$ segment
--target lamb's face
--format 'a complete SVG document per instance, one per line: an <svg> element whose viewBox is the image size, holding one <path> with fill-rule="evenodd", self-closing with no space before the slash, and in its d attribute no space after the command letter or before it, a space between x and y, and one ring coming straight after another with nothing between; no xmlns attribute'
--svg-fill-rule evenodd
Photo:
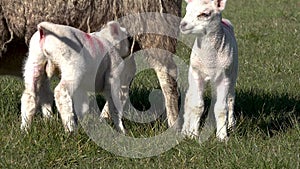
<svg viewBox="0 0 300 169"><path fill-rule="evenodd" d="M213 29L212 27L220 22L221 18L221 10L217 7L216 6L214 1L210 0L189 0L186 9L186 14L185 16L182 20L180 25L180 29L183 34L191 34L189 33L196 34L206 34L206 32Z"/></svg>
<svg viewBox="0 0 300 169"><path fill-rule="evenodd" d="M99 32L96 33L96 35L102 37L106 39L116 48L119 53L121 57L126 57L129 55L130 49L130 44L128 40L128 34L125 28L121 27L119 23L115 21L110 21L112 22L108 22L106 26Z"/></svg>

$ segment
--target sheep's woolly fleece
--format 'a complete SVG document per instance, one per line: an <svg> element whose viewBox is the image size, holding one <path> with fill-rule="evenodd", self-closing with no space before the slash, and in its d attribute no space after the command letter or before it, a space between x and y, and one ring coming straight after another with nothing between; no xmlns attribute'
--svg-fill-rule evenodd
<svg viewBox="0 0 300 169"><path fill-rule="evenodd" d="M22 44L24 41L27 46L30 38L36 30L36 25L42 21L47 21L59 24L69 25L85 31L96 31L100 29L102 25L110 21L121 17L127 15L146 12L159 12L168 13L176 16L180 16L181 6L181 0L99 0L71 0L67 1L57 0L25 0L21 1L15 0L1 0L0 5L0 29L2 33L0 41L0 58L5 55L6 52L9 45ZM142 48L153 47L162 47L172 52L175 50L176 41L170 38L159 36L153 36L141 35L136 38ZM143 19L140 20L132 21L131 28L126 28L129 30L134 28L136 24L143 24ZM179 24L177 23L168 22L171 24ZM23 41L21 43L17 41ZM158 39L165 38L162 40Z"/></svg>

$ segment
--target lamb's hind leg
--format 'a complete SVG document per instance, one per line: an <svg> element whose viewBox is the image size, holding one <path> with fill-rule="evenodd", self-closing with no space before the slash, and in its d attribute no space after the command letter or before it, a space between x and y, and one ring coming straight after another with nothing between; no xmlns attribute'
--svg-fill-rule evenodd
<svg viewBox="0 0 300 169"><path fill-rule="evenodd" d="M72 96L73 92L70 89L71 87L69 83L63 80L61 80L61 81L55 89L54 91L54 95L56 103L56 107L57 107L61 117L64 127L66 132L72 132L76 128L75 117L73 111L73 107Z"/></svg>
<svg viewBox="0 0 300 169"><path fill-rule="evenodd" d="M35 65L33 69L34 74L33 76L29 75L29 71L25 70L25 90L23 93L21 100L21 111L22 121L21 128L22 130L26 130L30 125L34 115L37 111L38 105L41 105L42 111L44 116L47 117L51 117L52 111L51 106L52 108L53 95L48 85L48 80L45 74L44 73L43 64L39 64L41 65ZM28 79L31 79L31 82L28 81Z"/></svg>
<svg viewBox="0 0 300 169"><path fill-rule="evenodd" d="M21 100L21 120L22 118L21 126L21 130L25 130L25 131L29 129L34 115L36 111L37 105L36 94L33 92L29 90L25 89L25 90L22 95Z"/></svg>
<svg viewBox="0 0 300 169"><path fill-rule="evenodd" d="M45 64L45 59L42 53L39 48L35 48L34 43L32 40L31 45L29 52L28 58L25 64L24 71L24 77L25 89L22 95L21 100L21 115L22 121L21 126L21 130L27 130L30 126L34 115L38 106L38 101L39 99L43 99L44 98L39 95L41 94L40 89L42 85L43 87L44 80L48 77L46 77L44 68Z"/></svg>

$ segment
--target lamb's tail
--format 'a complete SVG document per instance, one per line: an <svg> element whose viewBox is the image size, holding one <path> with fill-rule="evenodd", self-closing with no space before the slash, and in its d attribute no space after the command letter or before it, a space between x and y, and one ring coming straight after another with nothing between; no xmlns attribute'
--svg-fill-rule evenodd
<svg viewBox="0 0 300 169"><path fill-rule="evenodd" d="M37 25L38 30L40 34L40 45L41 49L43 48L46 36L49 32L54 32L52 31L53 29L53 25L55 24L48 22L41 22L41 23Z"/></svg>
<svg viewBox="0 0 300 169"><path fill-rule="evenodd" d="M40 47L42 51L44 50L44 46L45 40L47 35L52 34L59 34L59 29L56 27L60 26L49 22L41 22L38 26L37 25L40 37L39 41ZM47 73L48 78L51 78L55 73L56 75L56 69L57 69L55 65L52 61L48 60L45 67L46 75Z"/></svg>
<svg viewBox="0 0 300 169"><path fill-rule="evenodd" d="M53 35L57 37L62 37L70 35L68 31L65 31L68 26L56 24L49 22L42 22L38 24L37 27L40 34L40 43L42 48L45 39L47 35Z"/></svg>
<svg viewBox="0 0 300 169"><path fill-rule="evenodd" d="M60 31L59 28L60 27L64 25L60 25L49 22L42 22L38 24L37 27L39 31L41 31L49 33L59 34Z"/></svg>

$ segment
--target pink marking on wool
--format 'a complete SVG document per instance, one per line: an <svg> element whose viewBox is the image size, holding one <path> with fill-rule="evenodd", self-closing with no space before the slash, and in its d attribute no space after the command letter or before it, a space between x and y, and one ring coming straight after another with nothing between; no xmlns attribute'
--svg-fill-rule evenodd
<svg viewBox="0 0 300 169"><path fill-rule="evenodd" d="M95 48L92 36L87 33L85 33L85 39L86 39L88 43L91 48L92 51L95 55Z"/></svg>
<svg viewBox="0 0 300 169"><path fill-rule="evenodd" d="M188 0L188 3L192 2L194 0Z"/></svg>
<svg viewBox="0 0 300 169"><path fill-rule="evenodd" d="M222 20L222 22L221 20L222 24L226 26L231 29L230 26L226 21Z"/></svg>
<svg viewBox="0 0 300 169"><path fill-rule="evenodd" d="M93 53L95 54L97 51L95 50L99 50L104 51L104 46L102 42L97 38L94 37L89 34L86 33L85 35L85 39L86 38L88 42L91 47ZM97 42L98 47L97 49L95 42L96 44Z"/></svg>
<svg viewBox="0 0 300 169"><path fill-rule="evenodd" d="M230 34L231 32L233 36L234 34L232 27L229 23L222 19L221 24L222 22L222 26L223 24L230 32Z"/></svg>
<svg viewBox="0 0 300 169"><path fill-rule="evenodd" d="M45 37L46 37L43 29L41 28L39 28L40 38L40 48L44 48L43 47L45 41Z"/></svg>
<svg viewBox="0 0 300 169"><path fill-rule="evenodd" d="M87 33L85 33L85 36L88 41L91 41L92 37Z"/></svg>
<svg viewBox="0 0 300 169"><path fill-rule="evenodd" d="M88 43L92 46L93 46L93 41L91 36L87 33L85 33L85 37Z"/></svg>
<svg viewBox="0 0 300 169"><path fill-rule="evenodd" d="M91 48L92 51L91 51L94 55L95 53L95 49L96 51L95 46L93 40L93 38L90 34L86 33L85 32L85 36L84 34L86 40L87 40L88 43Z"/></svg>
<svg viewBox="0 0 300 169"><path fill-rule="evenodd" d="M104 49L104 45L99 39L95 38L97 43L100 50L103 51Z"/></svg>

